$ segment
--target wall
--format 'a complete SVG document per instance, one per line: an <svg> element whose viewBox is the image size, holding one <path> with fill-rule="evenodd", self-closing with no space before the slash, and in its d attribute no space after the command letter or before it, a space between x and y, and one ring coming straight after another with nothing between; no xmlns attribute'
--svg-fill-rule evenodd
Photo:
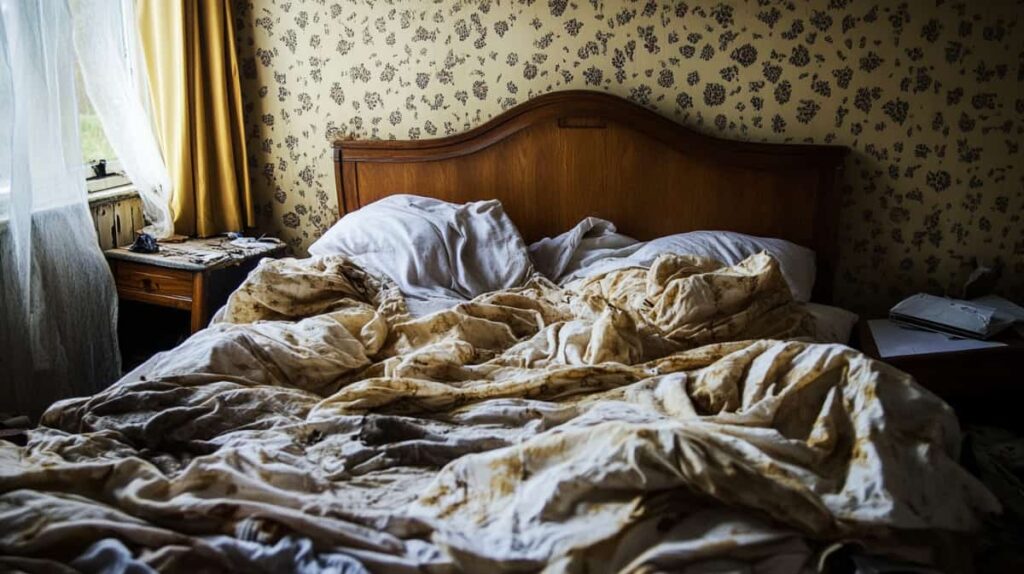
<svg viewBox="0 0 1024 574"><path fill-rule="evenodd" d="M299 253L335 220L337 211L329 143L336 138L432 138L463 131L535 95L568 88L602 90L628 98L691 127L725 137L760 141L834 143L852 147L842 192L839 302L857 310L878 313L903 295L921 290L954 293L977 261L1003 267L1002 292L1024 294L1024 169L1020 147L1024 121L1024 37L1019 22L1024 2L860 1L635 2L544 0L457 2L325 0L246 0L237 4L236 18L252 164L261 226L288 241Z"/></svg>

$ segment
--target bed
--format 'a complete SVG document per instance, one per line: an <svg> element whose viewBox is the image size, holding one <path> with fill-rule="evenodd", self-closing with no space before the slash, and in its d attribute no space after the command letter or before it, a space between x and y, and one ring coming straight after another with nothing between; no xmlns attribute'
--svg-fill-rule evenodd
<svg viewBox="0 0 1024 574"><path fill-rule="evenodd" d="M358 264L352 253L265 262L250 275L212 325L95 396L65 400L50 407L24 446L0 445L0 566L28 571L295 571L796 572L916 564L960 568L954 544L999 507L992 495L957 463L959 432L952 409L903 374L842 345L816 343L802 335L807 323L774 256L759 252L733 264L677 253L660 254L649 266L629 266L561 285L536 274L433 313L410 315L401 281ZM708 228L783 239L812 248L817 258L813 300L829 302L835 267L836 183L844 148L731 142L700 135L622 99L591 92L561 92L535 98L464 134L431 141L338 141L334 150L342 224L408 193L458 204L500 206L526 242L559 235L586 217L604 217L637 239Z"/></svg>

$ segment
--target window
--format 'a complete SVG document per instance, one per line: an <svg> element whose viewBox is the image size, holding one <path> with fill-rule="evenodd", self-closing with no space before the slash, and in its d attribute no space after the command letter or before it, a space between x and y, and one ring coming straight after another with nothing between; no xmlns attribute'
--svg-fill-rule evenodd
<svg viewBox="0 0 1024 574"><path fill-rule="evenodd" d="M0 124L5 126L0 131L3 131L4 137L0 137L0 232L6 225L9 215L12 162L12 138L8 137L7 126L13 122L13 112L14 108L13 87L10 76L7 72L6 53L0 53L0 95ZM6 37L0 34L0 42L6 42ZM6 51L5 44L0 49Z"/></svg>
<svg viewBox="0 0 1024 574"><path fill-rule="evenodd" d="M130 184L105 133L99 116L94 109L85 87L80 67L75 65L75 82L78 107L80 140L83 158L87 165L87 188L90 193L106 190ZM70 5L73 14L77 11L79 2L75 0L71 0Z"/></svg>
<svg viewBox="0 0 1024 574"><path fill-rule="evenodd" d="M86 92L80 69L76 65L75 69L80 135L83 158L88 163L105 160L109 163L115 160L116 156L104 133L99 116L96 113Z"/></svg>

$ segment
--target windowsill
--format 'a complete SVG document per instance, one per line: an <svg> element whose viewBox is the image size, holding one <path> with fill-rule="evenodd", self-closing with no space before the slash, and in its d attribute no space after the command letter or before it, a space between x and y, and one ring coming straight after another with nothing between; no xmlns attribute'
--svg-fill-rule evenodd
<svg viewBox="0 0 1024 574"><path fill-rule="evenodd" d="M128 184L106 190L88 193L87 199L89 206L94 207L137 197L139 197L138 192L133 184ZM0 231L3 231L8 225L8 218L5 216L0 216ZM9 194L0 193L0 203L7 202ZM5 213L5 210L0 209L0 213Z"/></svg>
<svg viewBox="0 0 1024 574"><path fill-rule="evenodd" d="M90 207L112 203L140 196L133 183L101 191L92 192L88 194L88 202Z"/></svg>
<svg viewBox="0 0 1024 574"><path fill-rule="evenodd" d="M101 177L87 178L86 183L87 193L93 193L118 188L132 183L123 171L108 173Z"/></svg>

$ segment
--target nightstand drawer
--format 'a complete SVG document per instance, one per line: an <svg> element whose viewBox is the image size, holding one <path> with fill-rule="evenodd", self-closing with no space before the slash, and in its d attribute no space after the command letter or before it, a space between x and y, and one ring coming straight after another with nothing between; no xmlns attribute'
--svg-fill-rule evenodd
<svg viewBox="0 0 1024 574"><path fill-rule="evenodd" d="M188 271L158 267L123 261L118 261L112 266L119 295L126 299L152 303L184 309L191 309L194 290L193 273Z"/></svg>

